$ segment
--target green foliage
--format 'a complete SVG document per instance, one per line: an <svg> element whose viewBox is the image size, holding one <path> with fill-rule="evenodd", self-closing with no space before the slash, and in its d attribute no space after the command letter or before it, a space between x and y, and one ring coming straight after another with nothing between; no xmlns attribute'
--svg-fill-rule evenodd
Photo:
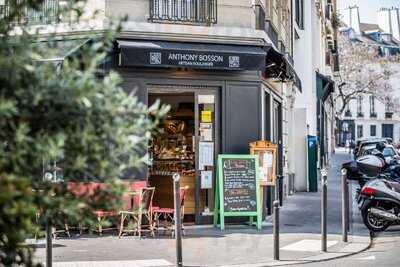
<svg viewBox="0 0 400 267"><path fill-rule="evenodd" d="M32 259L32 250L23 243L34 232L36 223L49 221L53 224L62 223L66 219L89 225L93 222L92 210L101 209L115 210L119 207L124 188L119 178L123 177L134 178L130 173L147 163L146 151L149 138L167 109L158 103L149 108L139 102L132 92L126 92L118 85L121 81L118 75L113 72L103 74L99 67L104 60L119 29L119 25L113 25L102 34L94 36L79 50L61 64L43 59L54 57L62 47L56 35L47 38L48 42L38 43L41 36L37 33L32 33L28 26L18 27L20 33L15 34L15 28L10 26L19 14L17 10L5 19L0 19L0 201L0 266L10 266L15 263L24 266L34 266ZM83 194L78 197L67 188L70 181L83 181L95 180L109 185L91 194ZM43 180L43 164L47 161L58 161L63 171L64 182L55 184ZM77 19L82 12L79 1L70 1L67 12L73 11ZM43 0L19 1L21 8L38 8Z"/></svg>

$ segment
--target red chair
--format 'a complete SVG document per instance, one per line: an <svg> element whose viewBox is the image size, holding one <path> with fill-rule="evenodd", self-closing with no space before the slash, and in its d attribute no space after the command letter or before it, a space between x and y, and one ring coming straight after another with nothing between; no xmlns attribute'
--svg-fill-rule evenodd
<svg viewBox="0 0 400 267"><path fill-rule="evenodd" d="M175 209L173 208L168 208L152 207L153 219L155 224L156 224L155 228L156 228L158 233L161 229L160 224L160 219L162 216L164 220L164 224L163 229L166 230L171 230L171 233L173 236L174 232L174 219ZM189 187L184 187L180 189L180 199L181 211L182 229L184 235L184 227L183 223L184 213L184 207L186 192L188 188Z"/></svg>
<svg viewBox="0 0 400 267"><path fill-rule="evenodd" d="M100 236L104 230L114 230L119 228L117 227L111 227L104 229L103 229L102 225L104 224L104 220L108 218L117 217L119 217L120 213L119 211L118 211L97 210L92 212L97 216L98 222L98 232ZM128 182L124 184L127 186L127 191L135 191L140 190L146 187L147 184L146 181L140 181L136 182ZM134 197L127 195L128 196L124 196L124 205L123 209L126 210L132 209L131 208L134 203L139 203L140 201L140 197L138 196L134 196Z"/></svg>
<svg viewBox="0 0 400 267"><path fill-rule="evenodd" d="M153 226L154 228L152 213L152 204L154 193L155 187L149 187L147 188L143 188L139 191L134 191L137 192L137 196L139 197L139 201L138 206L134 201L132 208L128 209L122 210L118 213L121 215L119 237L121 237L124 232L134 232L135 235L137 232L140 239L142 231L148 231L143 228L142 220L147 218L148 224L148 230L151 234L154 238L154 231ZM127 218L131 217L136 227L132 230L124 230L124 223Z"/></svg>
<svg viewBox="0 0 400 267"><path fill-rule="evenodd" d="M94 182L86 183L78 183L70 182L68 185L69 190L75 194L78 197L86 195L93 196L95 195L96 191L103 189L107 186L105 183L98 183ZM116 227L103 228L104 221L109 218L115 217L119 217L119 211L107 210L93 210L92 213L96 216L98 221L97 231L101 236L104 230L113 230L118 228ZM147 184L146 181L137 181L133 182L126 182L127 190L130 191L134 190L138 190L142 188L145 188ZM129 196L124 199L124 209L130 209L132 206L132 202L139 202L139 197L131 197ZM83 225L79 225L81 235L83 231Z"/></svg>

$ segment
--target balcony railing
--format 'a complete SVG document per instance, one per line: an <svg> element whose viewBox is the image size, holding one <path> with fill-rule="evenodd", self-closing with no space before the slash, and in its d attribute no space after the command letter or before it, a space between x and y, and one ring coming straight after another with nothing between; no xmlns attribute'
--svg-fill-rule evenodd
<svg viewBox="0 0 400 267"><path fill-rule="evenodd" d="M154 22L188 23L191 24L213 24L217 22L217 0L150 0L150 20Z"/></svg>
<svg viewBox="0 0 400 267"><path fill-rule="evenodd" d="M377 118L377 113L375 112L370 112L370 118Z"/></svg>
<svg viewBox="0 0 400 267"><path fill-rule="evenodd" d="M358 112L357 115L357 117L361 118L364 117L364 113L362 112Z"/></svg>
<svg viewBox="0 0 400 267"><path fill-rule="evenodd" d="M385 118L388 119L392 119L393 116L393 112L389 111L386 111L385 114Z"/></svg>
<svg viewBox="0 0 400 267"><path fill-rule="evenodd" d="M10 16L15 16L11 22L12 23L17 25L26 24L30 25L45 24L49 24L58 22L59 16L59 0L44 0L40 7L37 9L33 9L25 7L21 9L16 16L14 15L16 8L20 8L20 4L22 3L22 0L0 0L0 19L8 18Z"/></svg>
<svg viewBox="0 0 400 267"><path fill-rule="evenodd" d="M350 110L346 110L345 113L345 117L352 117L352 114Z"/></svg>

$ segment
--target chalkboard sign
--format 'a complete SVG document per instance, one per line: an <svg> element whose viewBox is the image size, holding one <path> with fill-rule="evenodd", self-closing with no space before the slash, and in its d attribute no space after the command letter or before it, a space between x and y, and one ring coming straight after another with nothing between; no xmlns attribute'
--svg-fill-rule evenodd
<svg viewBox="0 0 400 267"><path fill-rule="evenodd" d="M222 158L222 172L224 196L224 210L228 212L233 211L250 211L257 212L256 193L256 178L255 159L238 159Z"/></svg>
<svg viewBox="0 0 400 267"><path fill-rule="evenodd" d="M218 217L220 217L221 224L221 229L224 230L224 216L249 216L252 224L253 216L257 216L257 225L260 230L261 226L261 211L259 193L258 156L254 155L219 155L217 168L218 170L216 192L216 204L214 212L214 224L218 224Z"/></svg>

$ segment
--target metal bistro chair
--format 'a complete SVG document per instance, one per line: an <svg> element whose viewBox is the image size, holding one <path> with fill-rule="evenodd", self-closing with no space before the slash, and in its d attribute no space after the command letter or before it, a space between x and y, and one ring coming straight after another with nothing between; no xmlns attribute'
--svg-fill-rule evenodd
<svg viewBox="0 0 400 267"><path fill-rule="evenodd" d="M146 188L142 188L139 192L139 201L133 201L133 204L131 210L120 211L119 213L121 216L119 236L120 238L124 232L134 232L134 234L138 233L140 239L142 231L149 231L154 238L154 232L152 214L151 210L152 204L155 188L153 187L148 187ZM128 217L132 217L135 224L135 229L131 230L124 230L124 222ZM147 219L149 226L149 230L142 230L142 222L143 218Z"/></svg>
<svg viewBox="0 0 400 267"><path fill-rule="evenodd" d="M158 233L161 229L160 224L160 218L162 217L164 218L164 222L163 229L166 230L170 230L173 237L174 233L174 219L175 209L173 208L167 208L153 207L152 210L154 221L155 226ZM185 200L186 192L188 188L186 185L185 187L181 188L180 191L180 198L181 212L182 230L183 234L185 234L184 230L183 219L185 214L184 212ZM170 223L167 222L169 221Z"/></svg>

